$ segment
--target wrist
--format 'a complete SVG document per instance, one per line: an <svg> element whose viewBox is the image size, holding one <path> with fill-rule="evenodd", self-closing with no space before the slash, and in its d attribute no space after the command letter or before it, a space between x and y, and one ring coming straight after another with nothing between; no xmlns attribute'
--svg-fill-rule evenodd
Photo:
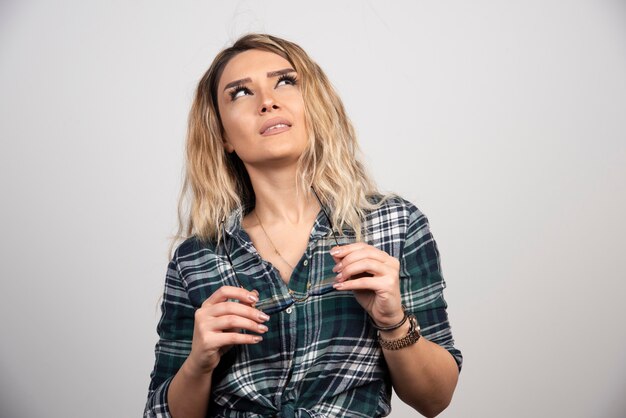
<svg viewBox="0 0 626 418"><path fill-rule="evenodd" d="M372 325L373 323L374 328L380 331L391 331L399 328L407 322L408 316L405 305L401 305L401 309L396 314L380 319L375 319L371 316Z"/></svg>
<svg viewBox="0 0 626 418"><path fill-rule="evenodd" d="M398 328L388 331L379 330L378 335L382 338L386 340L393 340L401 338L405 336L408 332L410 328L410 324L408 320Z"/></svg>
<svg viewBox="0 0 626 418"><path fill-rule="evenodd" d="M214 368L210 367L204 367L197 365L192 356L190 355L185 361L181 367L181 370L187 377L195 380L200 379L211 378Z"/></svg>

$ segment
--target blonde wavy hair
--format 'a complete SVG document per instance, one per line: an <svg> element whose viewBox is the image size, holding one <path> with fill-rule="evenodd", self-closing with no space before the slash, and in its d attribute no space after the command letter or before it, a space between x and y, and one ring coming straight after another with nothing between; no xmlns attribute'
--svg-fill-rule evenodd
<svg viewBox="0 0 626 418"><path fill-rule="evenodd" d="M354 231L358 241L362 236L361 226L366 212L378 206L381 202L371 197L379 194L359 159L359 150L354 129L346 113L342 102L323 71L298 45L277 37L265 34L249 34L240 38L230 47L219 52L198 85L188 121L185 176L178 207L179 227L175 241L194 236L203 241L219 240L221 229L220 224L236 209L250 210L254 205L254 192L244 165L235 153L228 154L223 147L223 137L224 129L220 119L217 97L217 87L224 69L230 60L239 53L253 49L272 52L286 59L297 72L304 103L308 143L298 162L297 178L298 192L307 193L312 186L323 204L330 209L329 215L334 228L342 234L345 229Z"/></svg>

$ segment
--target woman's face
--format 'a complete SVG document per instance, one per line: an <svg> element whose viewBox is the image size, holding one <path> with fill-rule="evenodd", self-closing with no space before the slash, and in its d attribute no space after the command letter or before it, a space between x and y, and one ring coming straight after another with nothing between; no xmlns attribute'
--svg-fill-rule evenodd
<svg viewBox="0 0 626 418"><path fill-rule="evenodd" d="M289 62L277 54L260 50L248 50L233 57L226 65L219 81L217 95L221 121L225 131L224 146L228 153L235 151L247 167L278 167L296 163L306 146L307 140L304 111L304 103L296 73Z"/></svg>

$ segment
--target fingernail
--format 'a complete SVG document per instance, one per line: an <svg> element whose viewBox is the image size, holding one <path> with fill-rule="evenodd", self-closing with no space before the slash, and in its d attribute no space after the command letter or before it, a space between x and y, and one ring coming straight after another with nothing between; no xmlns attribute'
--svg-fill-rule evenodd
<svg viewBox="0 0 626 418"><path fill-rule="evenodd" d="M268 331L268 327L264 325L258 325L258 330L261 332L266 332Z"/></svg>
<svg viewBox="0 0 626 418"><path fill-rule="evenodd" d="M253 302L258 302L258 298L254 295L250 294L249 296L248 294L248 299Z"/></svg>
<svg viewBox="0 0 626 418"><path fill-rule="evenodd" d="M261 313L258 314L258 318L263 321L265 321L269 320L269 316L261 312Z"/></svg>
<svg viewBox="0 0 626 418"><path fill-rule="evenodd" d="M257 343L263 340L263 338L259 336L254 336L253 339L254 342Z"/></svg>
<svg viewBox="0 0 626 418"><path fill-rule="evenodd" d="M332 271L335 272L340 271L343 266L341 262L337 263L339 264L336 264Z"/></svg>
<svg viewBox="0 0 626 418"><path fill-rule="evenodd" d="M340 250L335 248L333 249L331 249L330 254L334 256L339 254L340 252Z"/></svg>
<svg viewBox="0 0 626 418"><path fill-rule="evenodd" d="M344 284L342 283L336 283L332 286L336 289L340 289L342 288Z"/></svg>
<svg viewBox="0 0 626 418"><path fill-rule="evenodd" d="M342 272L340 272L336 275L336 279L341 279L342 277Z"/></svg>

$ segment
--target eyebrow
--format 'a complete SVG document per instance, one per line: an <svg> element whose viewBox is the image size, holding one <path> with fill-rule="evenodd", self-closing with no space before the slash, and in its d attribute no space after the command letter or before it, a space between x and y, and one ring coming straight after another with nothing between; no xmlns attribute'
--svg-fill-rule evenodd
<svg viewBox="0 0 626 418"><path fill-rule="evenodd" d="M281 75L290 73L295 72L295 70L291 68L286 68L281 70L273 71L269 72L266 74L268 78L280 76ZM242 79L241 79L233 81L229 83L224 87L224 91L230 88L238 86L242 84L248 83L252 81L250 77Z"/></svg>

